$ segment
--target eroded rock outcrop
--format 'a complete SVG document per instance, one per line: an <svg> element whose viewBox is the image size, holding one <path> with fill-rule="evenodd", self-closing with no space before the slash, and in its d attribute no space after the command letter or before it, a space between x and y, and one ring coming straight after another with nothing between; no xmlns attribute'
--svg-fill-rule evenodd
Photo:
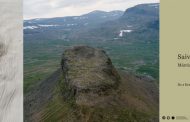
<svg viewBox="0 0 190 122"><path fill-rule="evenodd" d="M25 116L24 120L27 122L52 121L61 121L66 122L70 121L75 122L87 122L85 121L94 122L105 122L110 121L117 122L121 121L130 122L134 121L141 122L159 122L159 91L155 81L146 77L137 75L128 71L116 70L112 64L110 59L103 50L86 46L78 46L69 49L65 51L62 58L61 64L62 70L60 68L46 79L38 83L29 93L25 94L25 98L24 103Z"/></svg>
<svg viewBox="0 0 190 122"><path fill-rule="evenodd" d="M110 59L103 50L86 46L77 46L67 50L64 52L61 64L62 64L62 68L64 80L64 83L69 90L69 95L74 96L76 100L76 103L80 105L94 105L103 102L108 99L111 95L112 92L117 89L119 82L120 76L119 76ZM64 90L64 94L66 93ZM69 98L68 96L65 97Z"/></svg>

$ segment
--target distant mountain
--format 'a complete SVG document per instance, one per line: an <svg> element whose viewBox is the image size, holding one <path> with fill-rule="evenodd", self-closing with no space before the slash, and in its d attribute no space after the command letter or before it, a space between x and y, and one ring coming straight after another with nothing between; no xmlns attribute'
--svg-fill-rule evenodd
<svg viewBox="0 0 190 122"><path fill-rule="evenodd" d="M126 23L127 27L123 28L125 30L132 30L130 34L128 33L124 33L123 39L124 38L127 40L131 40L136 41L134 40L147 41L158 41L159 39L159 4L157 3L155 4L144 4L138 5L132 8L127 9L124 14L119 20L120 23ZM119 28L122 29L122 28L123 27Z"/></svg>
<svg viewBox="0 0 190 122"><path fill-rule="evenodd" d="M159 33L158 34L159 28L159 2L154 4L143 4L127 9L125 12L121 11L113 11L109 12L101 11L97 10L80 16L62 17L43 19L36 19L28 20L24 21L24 33L25 41L30 40L54 40L58 39L65 40L89 40L93 41L112 40L122 39L131 41L140 39L143 40L154 38L154 39L158 39Z"/></svg>
<svg viewBox="0 0 190 122"><path fill-rule="evenodd" d="M25 20L24 23L24 33L26 38L24 39L31 39L30 37L31 35L35 38L31 38L34 39L42 38L45 39L54 39L59 38L59 39L64 39L64 37L62 38L62 34L63 35L74 29L93 27L94 27L99 24L104 22L117 19L122 16L124 12L122 11L113 11L109 12L101 11L95 11L79 16L58 17L56 18L42 18L29 20ZM46 33L45 35L43 34Z"/></svg>
<svg viewBox="0 0 190 122"><path fill-rule="evenodd" d="M139 17L137 18L142 17L139 19L143 19L147 20L147 16L149 20L151 19L155 19L159 17L159 3L155 3L157 4L141 4L134 7L130 8L126 10L121 18L121 19L126 20L130 22L134 22L133 23L135 22L132 20L137 20L134 18Z"/></svg>
<svg viewBox="0 0 190 122"><path fill-rule="evenodd" d="M86 40L94 40L98 41L107 40L119 40L134 41L151 40L158 40L159 36L159 4L157 3L155 4L143 4L127 9L121 17L116 20L111 20L103 23L93 28L80 30L81 31L77 31L71 35L70 36L71 40L77 39Z"/></svg>
<svg viewBox="0 0 190 122"><path fill-rule="evenodd" d="M24 22L24 26L26 30L27 28L27 26L31 26L44 27L46 27L42 25L53 25L54 25L66 27L73 26L84 26L88 24L96 24L100 22L104 22L109 20L113 20L116 19L122 15L123 15L123 11L113 11L109 12L99 11L95 11L79 16L72 16L64 17L50 18L42 19L44 18L39 19L25 20ZM48 26L50 27L52 26ZM97 21L94 21L95 20ZM41 25L43 26L40 26Z"/></svg>

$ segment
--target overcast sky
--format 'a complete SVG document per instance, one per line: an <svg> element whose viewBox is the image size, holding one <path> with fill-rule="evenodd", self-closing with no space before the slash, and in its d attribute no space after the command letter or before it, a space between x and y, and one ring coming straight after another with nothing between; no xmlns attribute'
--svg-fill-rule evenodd
<svg viewBox="0 0 190 122"><path fill-rule="evenodd" d="M74 16L79 15L90 12L94 10L102 10L106 11L119 10L125 10L128 8L138 4L147 3L157 3L160 1L158 0L24 0L24 19L41 18L59 17L66 16Z"/></svg>

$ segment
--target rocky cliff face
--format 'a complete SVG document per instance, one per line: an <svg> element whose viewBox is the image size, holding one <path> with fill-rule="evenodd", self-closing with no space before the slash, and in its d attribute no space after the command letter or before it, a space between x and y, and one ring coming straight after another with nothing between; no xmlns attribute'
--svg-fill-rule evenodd
<svg viewBox="0 0 190 122"><path fill-rule="evenodd" d="M111 92L117 89L119 82L120 76L119 76L110 59L106 54L105 51L86 46L77 46L72 48L65 51L61 62L62 70L63 72L64 82L67 86L69 89L70 95L74 96L76 99L76 103L80 105L94 105L105 101L110 96Z"/></svg>

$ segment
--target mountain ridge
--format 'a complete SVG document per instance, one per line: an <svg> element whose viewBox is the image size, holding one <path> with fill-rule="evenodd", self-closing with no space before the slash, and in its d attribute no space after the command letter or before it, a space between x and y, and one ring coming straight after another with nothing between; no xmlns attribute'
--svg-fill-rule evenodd
<svg viewBox="0 0 190 122"><path fill-rule="evenodd" d="M42 18L37 18L27 19L23 20L26 22L28 21L32 21L35 20L33 21L38 20L44 20L48 19L61 18L74 17L78 17L87 15L93 13L120 13L118 12L124 13L124 11L120 10L115 10L107 11L99 10L95 10L81 15L75 16L63 16L61 17L62 16L58 17Z"/></svg>

